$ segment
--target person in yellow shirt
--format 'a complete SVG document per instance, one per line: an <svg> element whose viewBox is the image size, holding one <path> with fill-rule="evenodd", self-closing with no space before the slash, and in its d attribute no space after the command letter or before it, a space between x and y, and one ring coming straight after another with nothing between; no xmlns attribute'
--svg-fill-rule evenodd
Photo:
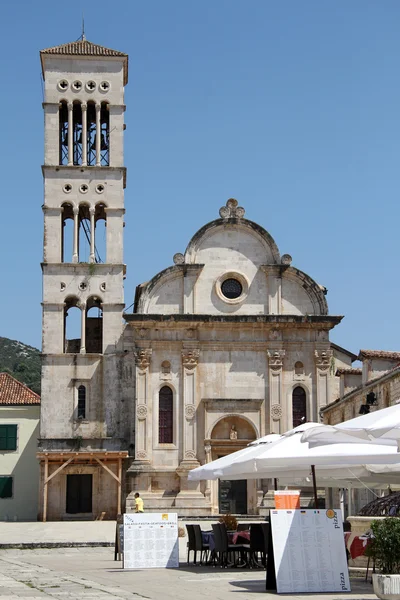
<svg viewBox="0 0 400 600"><path fill-rule="evenodd" d="M143 513L144 511L144 503L139 493L135 493L135 512L138 513Z"/></svg>

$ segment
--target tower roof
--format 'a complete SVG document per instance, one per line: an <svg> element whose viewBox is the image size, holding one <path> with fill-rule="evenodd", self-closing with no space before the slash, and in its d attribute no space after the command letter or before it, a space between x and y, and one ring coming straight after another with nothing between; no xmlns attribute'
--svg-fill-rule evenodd
<svg viewBox="0 0 400 600"><path fill-rule="evenodd" d="M40 54L42 66L42 71L44 71L43 59L45 55L83 56L98 57L119 57L124 59L124 84L126 84L128 79L128 54L96 44L95 44L85 39L81 39L76 41L44 49L40 51Z"/></svg>

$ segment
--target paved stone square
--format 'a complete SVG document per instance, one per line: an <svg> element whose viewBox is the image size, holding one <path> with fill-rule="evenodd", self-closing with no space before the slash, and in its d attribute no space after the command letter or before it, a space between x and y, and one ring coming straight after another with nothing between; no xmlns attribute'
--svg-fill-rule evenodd
<svg viewBox="0 0 400 600"><path fill-rule="evenodd" d="M5 600L15 600L19 598L28 598L32 600L44 600L48 598L72 600L92 599L107 600L138 599L142 598L154 600L198 600L202 598L211 598L215 600L246 600L260 594L264 598L276 597L276 594L265 593L265 572L261 570L224 569L209 567L188 567L185 562L185 545L181 543L180 551L181 565L179 569L164 569L133 571L123 571L121 562L113 562L113 548L64 548L21 550L0 550L0 599ZM351 579L352 592L344 594L305 594L294 596L284 596L288 598L306 598L330 600L362 600L375 599L371 584L361 579Z"/></svg>

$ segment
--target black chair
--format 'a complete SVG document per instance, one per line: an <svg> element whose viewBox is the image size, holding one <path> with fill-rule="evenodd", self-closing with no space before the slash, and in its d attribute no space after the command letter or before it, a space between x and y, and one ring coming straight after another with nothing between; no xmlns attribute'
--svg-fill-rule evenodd
<svg viewBox="0 0 400 600"><path fill-rule="evenodd" d="M214 563L215 565L215 559L222 569L222 567L226 566L227 558L225 555L225 548L222 541L222 537L219 523L215 524L212 524L212 527L214 539L214 552L213 550Z"/></svg>
<svg viewBox="0 0 400 600"><path fill-rule="evenodd" d="M194 553L194 557L193 564L196 565L197 553L198 550L196 542L195 530L195 526L193 525L188 525L187 523L186 527L188 535L187 550L187 564L189 564L190 554L191 551L195 552Z"/></svg>
<svg viewBox="0 0 400 600"><path fill-rule="evenodd" d="M203 540L201 529L200 525L193 525L194 529L196 550L200 552L200 564L203 564L203 559L206 563L208 559L208 555L210 548L209 544L204 543Z"/></svg>
<svg viewBox="0 0 400 600"><path fill-rule="evenodd" d="M258 567L265 566L266 562L267 546L267 541L268 539L263 530L268 528L268 524L263 524L252 524L250 530L250 567Z"/></svg>
<svg viewBox="0 0 400 600"><path fill-rule="evenodd" d="M224 523L219 523L220 534L222 543L222 548L223 558L225 562L225 566L228 566L228 558L229 554L232 556L233 560L231 564L236 567L241 566L245 566L248 564L247 559L247 554L249 550L250 546L245 544L229 544L228 536L226 527ZM237 558L238 553L241 559L240 563L238 563Z"/></svg>
<svg viewBox="0 0 400 600"><path fill-rule="evenodd" d="M266 567L266 563L268 556L268 547L270 532L270 524L271 523L267 522L261 524L262 531L263 531L265 547L264 566L265 567Z"/></svg>

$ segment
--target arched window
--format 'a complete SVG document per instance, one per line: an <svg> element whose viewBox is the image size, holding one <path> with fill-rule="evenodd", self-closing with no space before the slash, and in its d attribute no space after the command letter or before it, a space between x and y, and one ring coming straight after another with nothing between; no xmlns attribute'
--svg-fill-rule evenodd
<svg viewBox="0 0 400 600"><path fill-rule="evenodd" d="M64 353L79 353L81 348L81 310L79 304L79 299L76 297L69 297L65 299L64 318Z"/></svg>
<svg viewBox="0 0 400 600"><path fill-rule="evenodd" d="M79 418L83 418L83 420L86 416L86 388L83 384L78 387L78 396L77 417Z"/></svg>
<svg viewBox="0 0 400 600"><path fill-rule="evenodd" d="M67 102L64 100L60 102L59 109L59 165L68 165L68 107Z"/></svg>
<svg viewBox="0 0 400 600"><path fill-rule="evenodd" d="M61 262L66 263L71 263L73 259L73 244L74 222L73 206L69 203L62 203L62 214L61 237L62 242L61 245Z"/></svg>
<svg viewBox="0 0 400 600"><path fill-rule="evenodd" d="M74 101L73 106L73 164L78 165L82 164L82 107L80 101Z"/></svg>
<svg viewBox="0 0 400 600"><path fill-rule="evenodd" d="M87 162L88 166L94 166L96 163L96 110L94 102L89 101L87 104Z"/></svg>
<svg viewBox="0 0 400 600"><path fill-rule="evenodd" d="M159 396L159 443L173 443L173 392L168 386L164 386L160 389Z"/></svg>
<svg viewBox="0 0 400 600"><path fill-rule="evenodd" d="M103 316L102 303L101 298L94 296L88 298L86 305L86 321L85 326L86 336L86 353L102 353L103 345Z"/></svg>
<svg viewBox="0 0 400 600"><path fill-rule="evenodd" d="M106 205L103 203L98 203L95 207L95 232L94 230L95 238L94 248L95 256L95 263L102 263L106 262L107 258L106 227ZM101 188L102 183L96 187Z"/></svg>
<svg viewBox="0 0 400 600"><path fill-rule="evenodd" d="M100 123L101 130L100 153L100 161L102 166L109 166L109 157L110 159L109 150L109 105L105 102L101 102L101 111L100 115L101 125Z"/></svg>
<svg viewBox="0 0 400 600"><path fill-rule="evenodd" d="M306 399L306 394L303 388L298 386L293 390L292 399L292 409L293 423L293 427L303 424L307 420Z"/></svg>

